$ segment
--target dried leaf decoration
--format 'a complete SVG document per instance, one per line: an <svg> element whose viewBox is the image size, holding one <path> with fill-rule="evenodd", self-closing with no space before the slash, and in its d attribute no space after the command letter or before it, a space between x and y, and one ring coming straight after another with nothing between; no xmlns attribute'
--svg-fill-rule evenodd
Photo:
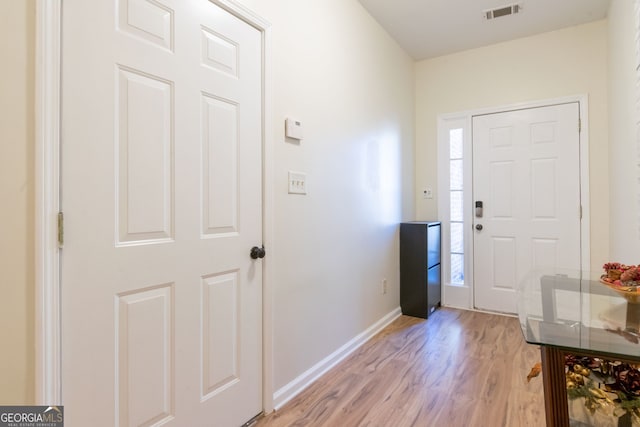
<svg viewBox="0 0 640 427"><path fill-rule="evenodd" d="M542 363L538 362L532 368L527 376L527 382L530 382L531 379L536 377L540 374L541 370L541 364Z"/></svg>

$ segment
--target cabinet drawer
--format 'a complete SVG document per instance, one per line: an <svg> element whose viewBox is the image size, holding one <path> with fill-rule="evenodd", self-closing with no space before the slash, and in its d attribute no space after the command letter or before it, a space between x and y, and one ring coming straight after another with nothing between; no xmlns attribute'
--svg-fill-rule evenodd
<svg viewBox="0 0 640 427"><path fill-rule="evenodd" d="M427 299L428 313L431 314L441 303L441 271L440 264L428 269L427 278Z"/></svg>
<svg viewBox="0 0 640 427"><path fill-rule="evenodd" d="M427 267L429 268L435 265L440 264L441 244L440 224L434 224L427 227Z"/></svg>

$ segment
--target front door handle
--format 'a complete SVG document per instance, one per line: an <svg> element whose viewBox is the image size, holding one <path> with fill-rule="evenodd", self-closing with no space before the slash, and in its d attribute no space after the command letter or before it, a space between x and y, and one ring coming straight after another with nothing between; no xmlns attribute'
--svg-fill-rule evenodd
<svg viewBox="0 0 640 427"><path fill-rule="evenodd" d="M477 231L481 231L483 228L482 224L477 224L476 226L475 224L475 228Z"/></svg>
<svg viewBox="0 0 640 427"><path fill-rule="evenodd" d="M251 250L250 253L250 257L253 259L264 258L266 254L266 252L264 248L264 245L261 247L254 246Z"/></svg>

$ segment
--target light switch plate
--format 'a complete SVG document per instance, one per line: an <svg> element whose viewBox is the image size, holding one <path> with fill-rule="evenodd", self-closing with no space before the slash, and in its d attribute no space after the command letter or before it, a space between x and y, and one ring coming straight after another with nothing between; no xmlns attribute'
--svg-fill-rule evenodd
<svg viewBox="0 0 640 427"><path fill-rule="evenodd" d="M298 194L305 195L307 194L306 175L305 173L300 172L288 171L288 194Z"/></svg>

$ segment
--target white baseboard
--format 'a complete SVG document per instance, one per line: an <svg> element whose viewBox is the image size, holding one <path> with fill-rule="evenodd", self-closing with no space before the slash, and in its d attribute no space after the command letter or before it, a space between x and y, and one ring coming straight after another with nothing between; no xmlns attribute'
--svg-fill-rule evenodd
<svg viewBox="0 0 640 427"><path fill-rule="evenodd" d="M301 392L328 371L339 363L379 332L401 315L401 309L398 307L375 323L366 330L349 341L341 347L273 394L274 409L278 410L290 400Z"/></svg>

